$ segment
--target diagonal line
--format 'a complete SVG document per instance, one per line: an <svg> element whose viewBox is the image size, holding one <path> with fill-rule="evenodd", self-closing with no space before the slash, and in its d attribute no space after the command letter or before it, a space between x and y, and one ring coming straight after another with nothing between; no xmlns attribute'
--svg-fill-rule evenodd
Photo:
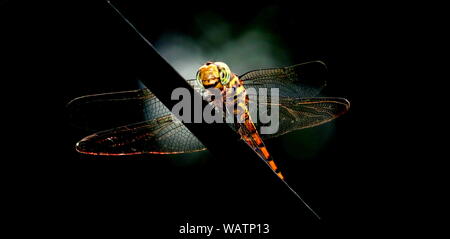
<svg viewBox="0 0 450 239"><path fill-rule="evenodd" d="M129 26L137 33L142 40L143 40L163 59L161 55L158 54L156 50L150 42L146 39L144 35L139 32L135 26L113 5L109 0L105 1L112 7ZM288 185L286 181L282 180L285 185L296 195L307 208L309 210L319 219L321 219L320 218L317 213L315 213L309 205ZM247 150L251 150L252 152L248 155L252 155L257 157L261 159L251 148L247 146ZM212 144L207 144L210 142L206 141L204 141L200 140L207 146L211 151L210 147L214 147L213 146ZM221 151L222 155L222 157L228 154L225 152ZM155 91L153 92L157 98L158 96ZM193 134L196 136L201 136L199 135ZM207 137L203 137L204 140ZM214 148L215 151L218 148ZM191 130L190 126L188 129ZM231 143L232 139L231 141L230 139L230 145ZM277 175L275 176L279 179ZM276 174L273 170L270 171L272 171ZM220 134L220 130L218 130L219 132ZM244 153L244 149L243 152L241 153Z"/></svg>

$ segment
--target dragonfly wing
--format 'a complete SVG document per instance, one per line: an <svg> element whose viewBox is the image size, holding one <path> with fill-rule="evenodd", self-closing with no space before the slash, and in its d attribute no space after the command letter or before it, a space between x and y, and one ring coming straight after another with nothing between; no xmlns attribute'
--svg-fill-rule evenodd
<svg viewBox="0 0 450 239"><path fill-rule="evenodd" d="M261 88L267 88L269 93L271 88L278 88L280 96L284 97L305 98L317 96L321 90L326 85L325 76L327 69L325 64L320 61L310 62L286 67L251 71L242 75L240 78L250 95L253 94L248 89L255 88L257 91Z"/></svg>
<svg viewBox="0 0 450 239"><path fill-rule="evenodd" d="M172 113L164 104L162 104L159 100L151 91L144 87L144 89L100 94L88 95L76 98L67 104L67 108L70 120L72 124L78 127L96 131L108 129L139 122L152 120Z"/></svg>
<svg viewBox="0 0 450 239"><path fill-rule="evenodd" d="M86 137L79 141L76 146L76 150L81 153L95 155L101 155L116 156L125 155L148 154L174 154L195 152L205 150L205 146L177 119L171 115L167 115L152 120L124 126L96 133Z"/></svg>
<svg viewBox="0 0 450 239"><path fill-rule="evenodd" d="M279 101L278 108L279 106L279 128L277 133L273 134L261 134L262 138L265 139L276 137L287 133L293 131L317 126L332 120L347 112L350 106L349 101L343 98L329 97L323 97L302 99L288 98L282 97ZM267 103L265 104L261 103L258 110L265 114L271 115L271 107L272 103ZM260 127L264 126L266 127L270 125L270 123L263 123L258 119L256 123L256 128L260 130Z"/></svg>
<svg viewBox="0 0 450 239"><path fill-rule="evenodd" d="M70 120L72 124L81 128L98 131L138 122L149 120L166 115L171 112L147 89L146 89L89 95L76 98L67 104L67 109Z"/></svg>
<svg viewBox="0 0 450 239"><path fill-rule="evenodd" d="M170 110L163 104L159 100L148 88L127 91L88 95L76 98L67 104L68 115L72 124L78 127L94 131L109 129L138 122L152 120L170 114ZM195 80L187 80L195 90L200 89L199 83Z"/></svg>

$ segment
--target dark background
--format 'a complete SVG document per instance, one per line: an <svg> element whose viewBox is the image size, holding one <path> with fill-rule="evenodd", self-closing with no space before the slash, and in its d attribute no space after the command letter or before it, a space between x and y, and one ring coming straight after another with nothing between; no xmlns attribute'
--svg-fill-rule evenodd
<svg viewBox="0 0 450 239"><path fill-rule="evenodd" d="M293 137L268 141L267 146L277 160L289 170L285 173L292 178L292 183L300 194L323 218L319 221L286 191L262 175L268 173L248 163L237 169L207 153L199 155L193 162L183 162L183 156L165 157L92 158L78 155L74 150L74 144L90 132L70 126L64 108L72 98L87 94L136 89L136 63L145 58L129 29L104 1L86 3L35 3L7 1L1 5L4 55L7 59L5 76L21 96L13 98L19 107L13 107L25 115L22 130L14 134L20 136L16 141L20 174L12 181L21 182L20 187L11 186L19 204L12 220L28 224L32 230L51 234L104 235L119 235L142 234L146 237L161 233L171 238L177 237L178 226L187 222L205 225L219 225L223 223L271 223L274 237L282 235L319 235L324 232L363 235L400 227L398 223L412 211L400 209L406 205L396 195L411 187L409 183L394 181L392 174L403 159L393 149L397 147L398 119L388 117L394 110L386 106L401 95L391 95L388 89L403 84L404 79L398 76L401 71L401 38L396 35L409 28L407 23L393 21L401 11L398 6L351 3L280 4L217 2L187 3L121 3L117 4L153 43L166 31L177 31L188 35L195 30L192 26L194 15L206 12L220 16L239 32L239 26L246 25L266 8L278 9L275 14L262 21L263 26L277 36L290 53L290 62L297 63L313 60L322 60L328 65L329 75L326 95L345 97L353 104L348 113L331 124L297 133ZM282 146L295 139L306 143L309 136L318 142L325 131L329 133L318 149L300 145L293 155ZM302 149L314 152L302 157ZM403 170L407 171L408 165L402 163ZM154 76L165 81L164 76ZM28 160L20 160L22 154Z"/></svg>

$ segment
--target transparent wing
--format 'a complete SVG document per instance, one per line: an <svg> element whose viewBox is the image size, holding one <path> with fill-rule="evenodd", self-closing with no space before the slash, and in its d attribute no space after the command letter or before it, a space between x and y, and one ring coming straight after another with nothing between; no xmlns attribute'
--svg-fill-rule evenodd
<svg viewBox="0 0 450 239"><path fill-rule="evenodd" d="M207 149L200 142L180 121L170 115L166 115L152 120L124 126L96 133L86 137L77 143L76 150L81 153L95 155L106 155L110 156L144 154L169 154L188 153L200 151Z"/></svg>
<svg viewBox="0 0 450 239"><path fill-rule="evenodd" d="M287 67L257 70L243 74L240 78L243 82L250 99L249 104L254 100L259 100L260 89L267 88L267 94L266 103L256 102L257 108L248 107L252 115L256 115L254 111L265 114L271 115L270 109L272 97L270 90L274 88L279 89L279 129L277 133L262 135L263 139L275 137L297 130L316 126L330 121L347 112L350 105L346 99L342 98L326 98L316 97L326 85L325 81L327 70L326 65L320 61L314 61ZM260 133L260 127L270 125L262 122L257 116L254 122ZM251 91L252 88L257 91Z"/></svg>
<svg viewBox="0 0 450 239"><path fill-rule="evenodd" d="M267 88L270 95L270 89L278 87L280 96L298 98L307 98L317 96L321 90L326 85L325 76L327 69L325 64L320 61L315 61L286 67L251 71L242 75L240 78L243 82L245 88L249 91L249 95L253 94L247 89L255 88L257 93L260 88Z"/></svg>
<svg viewBox="0 0 450 239"><path fill-rule="evenodd" d="M159 100L148 88L143 89L127 91L89 95L76 98L68 103L66 107L69 117L70 122L75 126L89 130L94 131L109 129L138 122L152 120L167 115L171 114L170 110L163 104ZM194 80L187 80L194 89L199 89L198 81Z"/></svg>
<svg viewBox="0 0 450 239"><path fill-rule="evenodd" d="M77 150L82 153L100 155L120 155L143 154L147 153L154 154L167 154L186 153L204 150L205 148L197 138L180 122L172 119L172 113L147 88L129 91L90 95L77 98L68 103L67 108L71 123L76 126L93 131L104 130L104 131L91 135L81 140L77 145Z"/></svg>
<svg viewBox="0 0 450 239"><path fill-rule="evenodd" d="M94 131L103 130L153 119L168 113L168 109L147 89L128 91L89 95L76 98L67 104L66 108L68 112L70 123L78 127Z"/></svg>
<svg viewBox="0 0 450 239"><path fill-rule="evenodd" d="M317 126L332 120L347 112L351 104L344 98L329 98L324 97L303 99L289 98L284 97L279 100L278 106L279 108L279 128L277 133L273 134L261 134L262 138L265 139L276 137L297 130ZM273 103L260 103L258 110L265 114L271 115L271 107ZM270 125L270 123L262 123L259 118L254 122L257 129L261 132L260 127L264 126L266 127Z"/></svg>

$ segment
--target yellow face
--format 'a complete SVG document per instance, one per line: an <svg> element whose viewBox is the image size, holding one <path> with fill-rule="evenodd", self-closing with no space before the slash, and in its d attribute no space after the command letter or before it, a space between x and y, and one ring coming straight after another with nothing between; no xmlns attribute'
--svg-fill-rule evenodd
<svg viewBox="0 0 450 239"><path fill-rule="evenodd" d="M225 63L219 62L208 62L206 63L200 67L197 73L197 80L201 84L206 88L210 88L214 87L216 88L220 88L224 85L225 85L230 81L231 73L229 68Z"/></svg>

